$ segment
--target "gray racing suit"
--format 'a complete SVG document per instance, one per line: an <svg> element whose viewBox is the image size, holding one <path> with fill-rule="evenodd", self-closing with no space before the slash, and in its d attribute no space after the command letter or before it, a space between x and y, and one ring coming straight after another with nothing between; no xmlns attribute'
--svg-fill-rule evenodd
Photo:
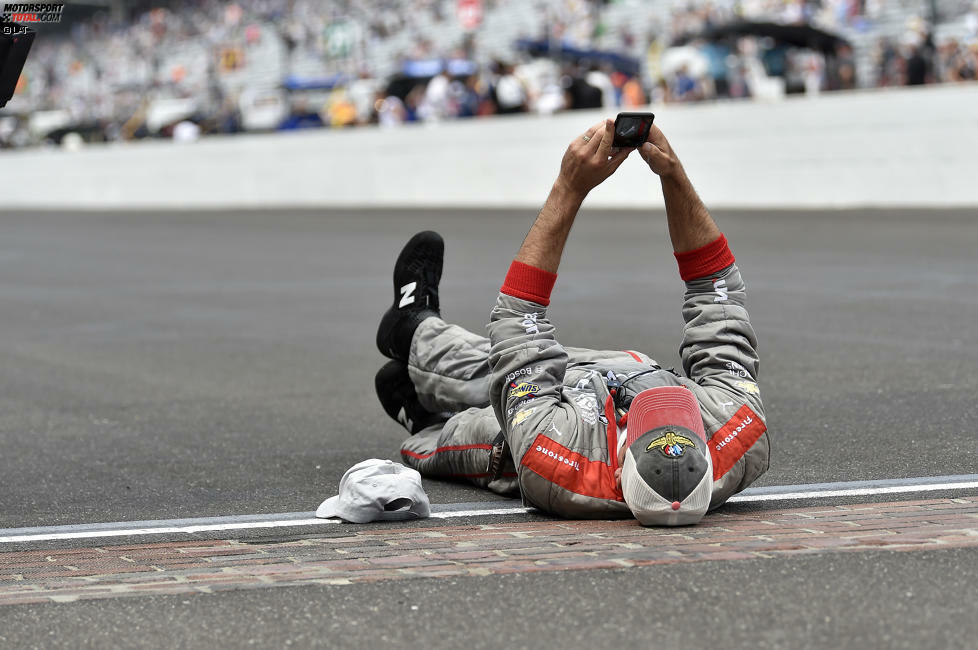
<svg viewBox="0 0 978 650"><path fill-rule="evenodd" d="M547 298L527 299L542 292L527 292L507 279L490 315L488 340L435 317L422 322L412 342L408 370L424 408L455 413L446 423L428 428L405 441L401 451L404 462L429 477L465 480L502 494L521 494L525 504L567 518L627 517L631 515L614 480L620 425L627 426L626 412L632 397L643 390L659 386L687 386L698 400L715 472L710 509L716 508L733 494L747 487L769 467L769 443L757 381L758 362L756 338L745 307L745 285L722 236L705 260L685 264L686 291L682 311L685 324L680 351L685 377L659 367L651 357L636 351L602 351L565 347L557 342L546 312Z"/></svg>

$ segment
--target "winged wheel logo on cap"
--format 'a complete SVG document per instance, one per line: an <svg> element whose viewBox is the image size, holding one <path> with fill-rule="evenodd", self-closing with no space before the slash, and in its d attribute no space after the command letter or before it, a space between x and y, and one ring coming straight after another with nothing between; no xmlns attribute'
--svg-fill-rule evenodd
<svg viewBox="0 0 978 650"><path fill-rule="evenodd" d="M694 441L687 437L679 434L673 431L667 431L665 434L650 442L646 449L647 453L658 448L665 457L676 458L683 456L686 447L696 448Z"/></svg>

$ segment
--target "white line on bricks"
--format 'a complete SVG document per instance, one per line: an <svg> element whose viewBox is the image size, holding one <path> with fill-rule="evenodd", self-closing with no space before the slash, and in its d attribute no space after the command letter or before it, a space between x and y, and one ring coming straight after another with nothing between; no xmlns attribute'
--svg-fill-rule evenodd
<svg viewBox="0 0 978 650"><path fill-rule="evenodd" d="M153 535L192 535L198 533L240 530L340 525L340 520L314 518L311 513L277 513L277 514L122 522L47 527L0 529L0 543L15 543ZM727 503L750 503L901 494L971 490L978 489L978 475L958 475L951 476L779 486L752 488L730 498ZM443 519L526 514L533 512L530 508L514 506L515 501L497 501L480 503L432 505L431 518Z"/></svg>

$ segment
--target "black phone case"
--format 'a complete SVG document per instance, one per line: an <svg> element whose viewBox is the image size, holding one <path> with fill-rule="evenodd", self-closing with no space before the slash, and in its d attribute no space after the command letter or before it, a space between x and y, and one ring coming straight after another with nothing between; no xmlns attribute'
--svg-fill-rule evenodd
<svg viewBox="0 0 978 650"><path fill-rule="evenodd" d="M613 142L613 147L635 147L639 146L646 141L655 117L654 113L648 112L622 112L616 116L614 132L615 132L615 138ZM619 119L624 118L648 118L648 123L641 133L640 139L631 140L624 142L618 140L618 129Z"/></svg>

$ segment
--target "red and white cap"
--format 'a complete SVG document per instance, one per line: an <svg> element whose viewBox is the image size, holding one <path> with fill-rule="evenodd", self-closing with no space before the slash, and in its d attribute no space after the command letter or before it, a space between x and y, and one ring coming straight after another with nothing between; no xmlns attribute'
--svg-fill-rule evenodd
<svg viewBox="0 0 978 650"><path fill-rule="evenodd" d="M711 501L713 468L699 406L691 391L681 385L648 389L641 392L632 400L628 415L627 448L621 474L623 495L626 503L638 521L646 526L672 526L695 524L706 512Z"/></svg>

